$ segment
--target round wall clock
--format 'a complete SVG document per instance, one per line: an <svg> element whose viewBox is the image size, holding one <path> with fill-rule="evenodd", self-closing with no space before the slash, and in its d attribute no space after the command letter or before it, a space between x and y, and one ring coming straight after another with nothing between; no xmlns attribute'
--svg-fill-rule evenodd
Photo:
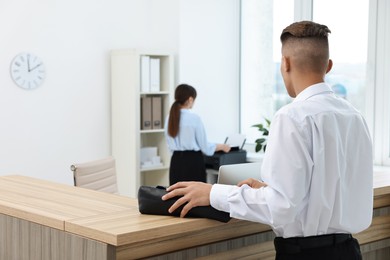
<svg viewBox="0 0 390 260"><path fill-rule="evenodd" d="M45 67L41 59L37 56L31 53L24 52L15 56L11 63L10 71L11 77L15 83L15 84L24 89L30 90L38 87L42 84L45 77Z"/></svg>

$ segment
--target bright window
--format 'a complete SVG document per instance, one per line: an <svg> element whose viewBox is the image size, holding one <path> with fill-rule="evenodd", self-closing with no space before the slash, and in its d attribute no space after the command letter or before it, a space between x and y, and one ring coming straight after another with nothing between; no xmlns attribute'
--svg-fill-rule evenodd
<svg viewBox="0 0 390 260"><path fill-rule="evenodd" d="M253 143L256 138L258 138L259 132L251 126L258 123L264 123L264 118L271 118L277 109L291 101L285 90L279 67L281 58L281 45L279 37L283 29L289 24L293 23L294 11L294 1L276 0L267 0L263 1L253 0L241 0L241 15L241 109L240 118L241 132L247 136L247 143Z"/></svg>
<svg viewBox="0 0 390 260"><path fill-rule="evenodd" d="M356 107L365 116L373 138L375 165L390 165L390 101L390 61L390 18L390 0L362 0L358 1L350 0L299 0L294 1L280 0L241 0L241 60L240 125L241 132L247 136L247 143L252 143L261 135L252 125L259 123L264 123L264 117L271 119L278 109L292 100L286 93L280 71L280 50L281 46L279 38L281 31L295 20L311 20L328 26L332 30L329 38L330 46L330 55L334 65L330 73L326 76L326 80L334 89L337 94L344 97Z"/></svg>
<svg viewBox="0 0 390 260"><path fill-rule="evenodd" d="M354 105L360 111L365 115L365 91L366 75L367 55L369 0L363 0L358 1L352 0L329 0L325 1L321 0L313 0L313 21L327 25L331 31L329 38L330 48L330 57L333 61L333 67L326 78L326 82L330 83L336 94L344 97ZM354 11L345 11L350 10L352 6Z"/></svg>

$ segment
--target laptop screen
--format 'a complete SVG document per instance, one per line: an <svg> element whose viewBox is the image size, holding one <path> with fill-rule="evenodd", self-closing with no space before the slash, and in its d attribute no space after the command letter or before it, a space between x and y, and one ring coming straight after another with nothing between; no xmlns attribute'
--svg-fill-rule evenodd
<svg viewBox="0 0 390 260"><path fill-rule="evenodd" d="M224 165L220 166L219 171L217 184L223 184L236 185L241 181L250 178L252 178L260 180L261 178L261 164L260 162L257 162L253 163L248 163L234 164Z"/></svg>

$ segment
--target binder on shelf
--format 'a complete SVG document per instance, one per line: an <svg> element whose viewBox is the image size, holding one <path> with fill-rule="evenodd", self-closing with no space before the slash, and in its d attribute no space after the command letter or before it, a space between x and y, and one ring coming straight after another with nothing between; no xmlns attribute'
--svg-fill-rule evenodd
<svg viewBox="0 0 390 260"><path fill-rule="evenodd" d="M158 58L150 58L150 91L153 92L159 92L160 90L160 59Z"/></svg>
<svg viewBox="0 0 390 260"><path fill-rule="evenodd" d="M152 129L152 97L145 96L147 97L141 97L141 129L143 130L147 130Z"/></svg>
<svg viewBox="0 0 390 260"><path fill-rule="evenodd" d="M150 59L151 61L150 56L141 56L141 66L140 70L141 76L141 92L150 92Z"/></svg>
<svg viewBox="0 0 390 260"><path fill-rule="evenodd" d="M152 99L152 129L161 129L162 127L162 105L161 96L153 96Z"/></svg>

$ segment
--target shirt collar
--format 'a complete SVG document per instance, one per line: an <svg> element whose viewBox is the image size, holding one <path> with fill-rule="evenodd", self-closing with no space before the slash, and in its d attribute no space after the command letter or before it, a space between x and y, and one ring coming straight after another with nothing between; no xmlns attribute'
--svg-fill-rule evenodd
<svg viewBox="0 0 390 260"><path fill-rule="evenodd" d="M324 83L318 83L308 87L301 92L297 95L293 102L297 101L301 101L306 100L313 96L326 93L333 93L332 89L331 88L328 84Z"/></svg>

